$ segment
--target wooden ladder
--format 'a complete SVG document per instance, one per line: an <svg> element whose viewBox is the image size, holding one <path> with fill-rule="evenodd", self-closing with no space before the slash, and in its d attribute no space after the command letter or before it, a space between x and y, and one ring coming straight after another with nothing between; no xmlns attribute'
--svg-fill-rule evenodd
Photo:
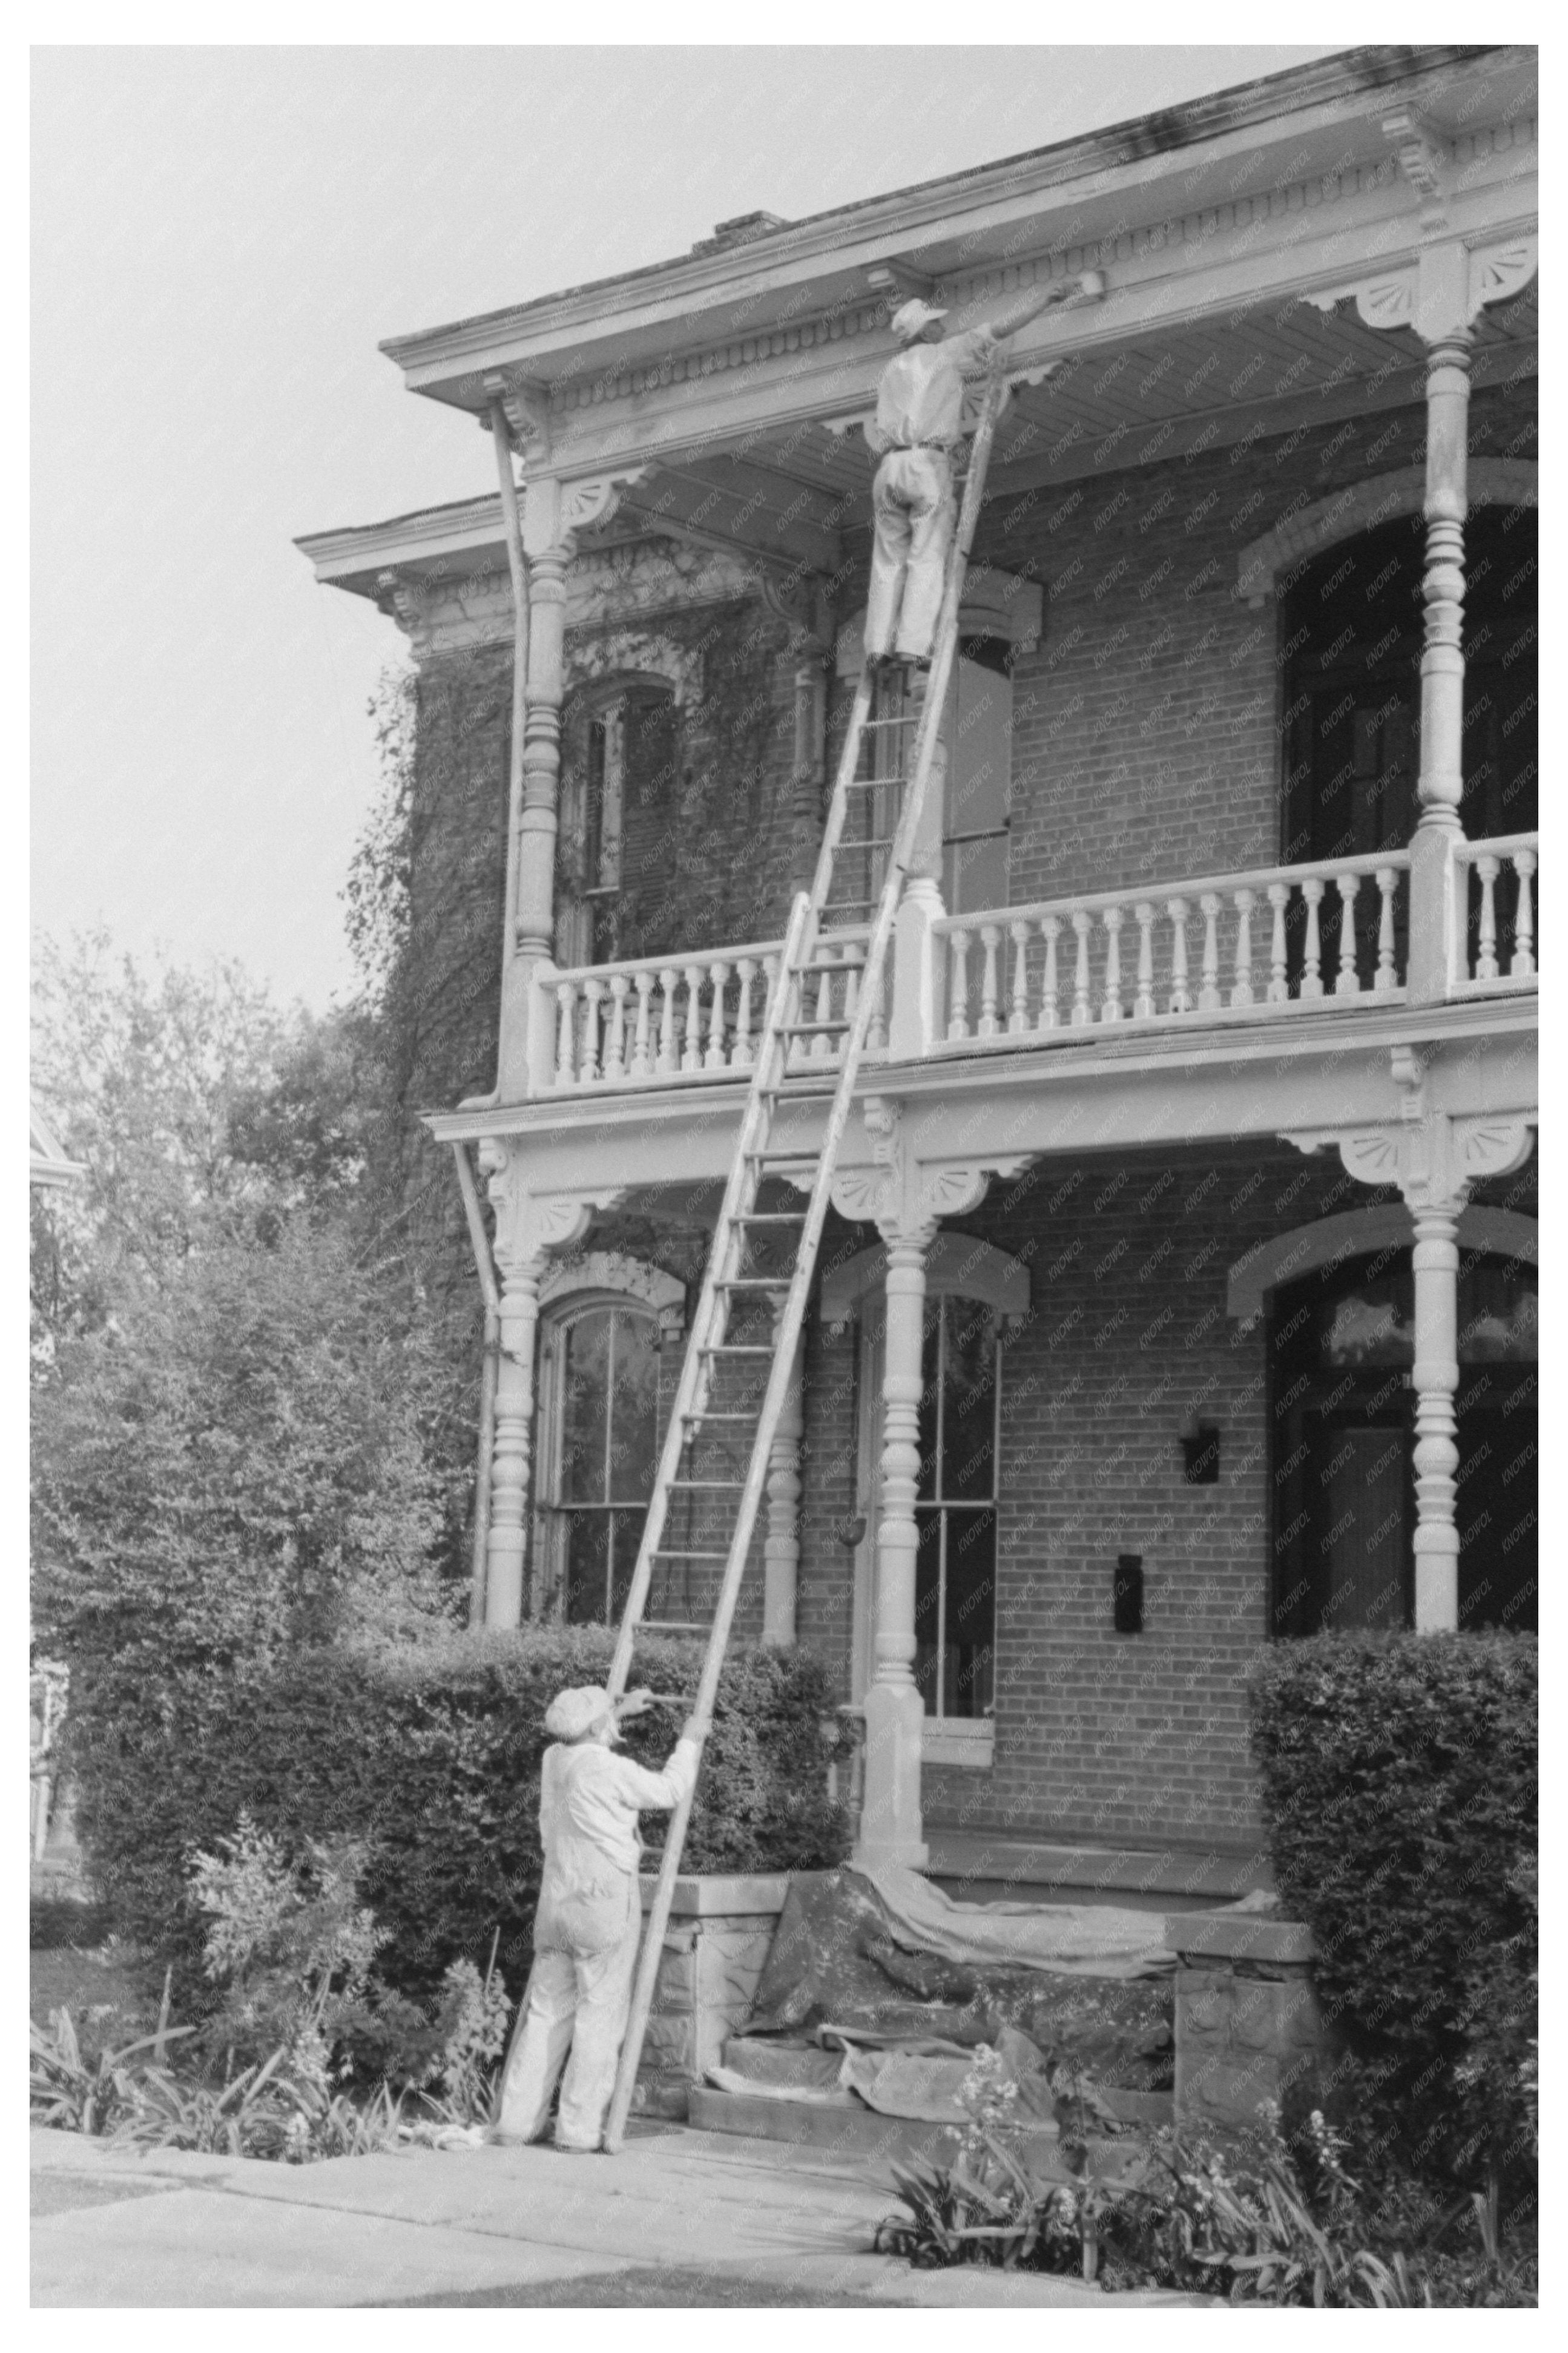
<svg viewBox="0 0 1568 2353"><path fill-rule="evenodd" d="M710 1582L722 1568L694 1714L709 1721L779 1423L787 1399L836 1167L869 1032L879 1009L889 943L933 765L956 649L963 582L1005 385L999 373L989 380L978 421L923 699L880 688L876 664L863 659L811 887L794 900L608 1682L612 1698L625 1692L637 1630L704 1631L685 1619L646 1615L652 1591ZM610 2151L622 2146L693 1801L690 1792L673 1814L641 1951L604 2141ZM779 1112L830 1103L820 1154L773 1141ZM831 917L858 923L874 910L863 964L833 958ZM805 1207L758 1208L761 1187L772 1178L809 1194ZM697 1537L670 1542L673 1503L699 1523ZM865 890L858 897L837 883L838 870L862 860ZM772 1311L766 1337L756 1330L757 1311ZM736 1381L751 1367L749 1395ZM718 1463L700 1459L717 1445ZM913 765L904 756L913 729Z"/></svg>

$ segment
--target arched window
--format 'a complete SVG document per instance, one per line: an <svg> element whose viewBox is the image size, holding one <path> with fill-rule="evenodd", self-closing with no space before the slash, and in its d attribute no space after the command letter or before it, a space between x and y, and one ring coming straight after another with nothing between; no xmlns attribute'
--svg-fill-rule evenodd
<svg viewBox="0 0 1568 2353"><path fill-rule="evenodd" d="M1274 1562L1273 1623L1277 1634L1407 1626L1413 1609L1414 1279L1408 1245L1393 1243L1368 1257L1335 1260L1274 1293L1269 1334ZM1534 1266L1462 1247L1459 1271L1457 1516L1459 1544L1459 1626L1536 1630L1537 1286Z"/></svg>
<svg viewBox="0 0 1568 2353"><path fill-rule="evenodd" d="M1417 824L1425 526L1419 515L1404 514L1352 539L1328 546L1297 572L1280 607L1283 726L1282 860L1291 865L1404 847ZM1531 831L1537 826L1537 516L1534 508L1487 506L1474 510L1466 522L1464 786L1460 822L1472 840ZM1337 959L1340 903L1331 892L1321 905L1324 962ZM1295 901L1290 913L1298 958L1305 905ZM1404 901L1400 899L1396 957L1404 968ZM1471 926L1479 925L1477 885Z"/></svg>

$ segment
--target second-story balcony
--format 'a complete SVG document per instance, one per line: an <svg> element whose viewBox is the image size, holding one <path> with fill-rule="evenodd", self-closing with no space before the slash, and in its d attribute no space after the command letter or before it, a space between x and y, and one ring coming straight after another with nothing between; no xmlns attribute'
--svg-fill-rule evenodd
<svg viewBox="0 0 1568 2353"><path fill-rule="evenodd" d="M870 1064L1073 1049L1114 1032L1189 1037L1195 1032L1328 1016L1352 1023L1364 1009L1488 997L1536 989L1536 833L1480 841L1437 840L1427 857L1407 849L1224 874L1189 875L949 917L932 891L907 891L869 1029ZM682 1090L749 1073L782 942L766 941L569 969L536 967L529 1009L529 1095L565 1095L597 1090ZM827 928L813 1019L824 1023L853 1014L863 983L868 925ZM801 1070L836 1060L838 1044L826 1034L797 1052Z"/></svg>

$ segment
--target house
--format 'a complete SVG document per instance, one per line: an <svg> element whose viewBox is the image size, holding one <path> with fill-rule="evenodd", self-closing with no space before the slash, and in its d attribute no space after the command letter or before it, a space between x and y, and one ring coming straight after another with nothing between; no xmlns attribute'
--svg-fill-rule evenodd
<svg viewBox="0 0 1568 2353"><path fill-rule="evenodd" d="M940 808L906 893L739 1620L743 1633L818 1647L870 1716L868 1840L893 1860L1059 1881L1061 1848L1241 1858L1257 1841L1245 1683L1259 1645L1327 1627L1534 1627L1536 1462L1536 54L1524 47L1360 48L1171 111L796 222L747 213L673 261L390 342L406 383L504 449L497 495L303 540L321 581L375 601L406 634L418 667L410 944L424 1015L410 1107L487 1176L500 1304L482 1605L488 1624L617 1615L789 897L808 875L860 654L874 460L863 435L898 303L920 292L967 326L1046 279L1102 269L1105 301L1049 311L1016 340L964 608ZM707 1595L662 1585L654 1614L699 1620ZM846 991L864 930L840 921ZM821 1112L801 1111L789 1134L813 1151Z"/></svg>

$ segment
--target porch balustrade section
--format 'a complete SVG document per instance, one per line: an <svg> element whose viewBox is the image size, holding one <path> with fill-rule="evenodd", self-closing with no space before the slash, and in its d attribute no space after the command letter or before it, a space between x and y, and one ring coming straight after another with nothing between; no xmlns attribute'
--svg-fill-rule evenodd
<svg viewBox="0 0 1568 2353"><path fill-rule="evenodd" d="M783 943L771 941L712 951L556 971L548 986L555 1001L553 1091L660 1083L749 1071ZM821 944L823 966L810 1015L822 1033L796 1048L794 1057L803 1066L837 1063L843 1033L828 1026L853 1018L869 926L835 928ZM872 1051L885 1044L885 1026L879 1012L870 1033Z"/></svg>
<svg viewBox="0 0 1568 2353"><path fill-rule="evenodd" d="M1461 878L1466 915L1461 967L1455 984L1456 993L1465 995L1538 987L1536 881L1539 864L1539 834L1534 832L1456 844L1453 855Z"/></svg>
<svg viewBox="0 0 1568 2353"><path fill-rule="evenodd" d="M1329 997L1397 1000L1404 993L1400 955L1406 930L1409 853L1389 853L1102 892L938 921L932 930L946 944L946 1034L937 1050L1117 1023L1209 1022L1227 1013L1270 1014L1300 1010Z"/></svg>

